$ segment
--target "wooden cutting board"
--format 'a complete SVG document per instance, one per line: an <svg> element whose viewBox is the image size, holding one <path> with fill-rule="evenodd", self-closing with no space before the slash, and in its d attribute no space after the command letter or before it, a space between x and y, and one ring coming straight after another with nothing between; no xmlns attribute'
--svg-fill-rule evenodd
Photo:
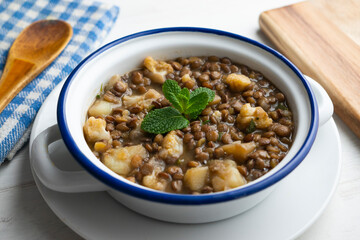
<svg viewBox="0 0 360 240"><path fill-rule="evenodd" d="M288 6L263 12L260 16L259 22L261 28L274 44L278 50L288 58L305 74L313 78L321 84L326 90L330 96L334 104L336 114L350 127L359 138L360 136L360 0L315 0L302 2Z"/></svg>

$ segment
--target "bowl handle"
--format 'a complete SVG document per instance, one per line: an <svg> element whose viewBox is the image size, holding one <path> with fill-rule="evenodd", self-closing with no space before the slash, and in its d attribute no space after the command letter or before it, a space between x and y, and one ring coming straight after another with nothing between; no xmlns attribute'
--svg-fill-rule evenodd
<svg viewBox="0 0 360 240"><path fill-rule="evenodd" d="M61 135L57 125L53 125L42 132L36 137L32 145L31 156L32 166L37 176L46 187L53 190L61 192L85 192L104 191L110 188L103 184L85 171L65 171L58 168L52 161L49 154L48 149L49 144L58 140L61 139Z"/></svg>
<svg viewBox="0 0 360 240"><path fill-rule="evenodd" d="M329 96L323 87L318 83L314 80L308 76L305 76L309 83L315 95L317 101L319 112L319 125L321 126L324 124L332 117L334 110L333 104Z"/></svg>

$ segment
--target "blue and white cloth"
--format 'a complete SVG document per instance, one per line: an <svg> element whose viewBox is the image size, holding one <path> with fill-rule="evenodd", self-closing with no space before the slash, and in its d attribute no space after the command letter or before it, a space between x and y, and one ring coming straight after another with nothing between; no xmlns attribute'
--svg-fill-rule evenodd
<svg viewBox="0 0 360 240"><path fill-rule="evenodd" d="M0 76L5 65L7 54L14 40L25 27L35 21L43 19L59 19L64 20L70 24L73 28L73 37L63 52L40 74L19 93L3 111L0 115L0 165L6 158L11 159L16 151L26 142L26 138L21 138L30 132L28 129L41 105L52 90L61 80L65 79L75 66L91 51L98 47L112 27L117 18L119 11L118 7L102 3L87 1L71 0L0 0Z"/></svg>

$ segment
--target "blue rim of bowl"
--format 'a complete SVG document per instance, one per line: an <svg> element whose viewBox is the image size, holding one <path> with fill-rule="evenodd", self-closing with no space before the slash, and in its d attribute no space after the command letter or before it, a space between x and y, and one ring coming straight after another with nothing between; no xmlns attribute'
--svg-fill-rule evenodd
<svg viewBox="0 0 360 240"><path fill-rule="evenodd" d="M309 152L316 136L319 122L318 109L315 97L311 89L309 84L302 74L290 61L277 51L254 40L229 32L214 29L191 27L173 27L171 28L162 28L144 31L129 35L113 41L96 50L78 64L68 77L63 86L59 97L57 109L57 118L60 131L66 146L70 152L81 165L96 178L114 189L118 190L129 195L151 201L179 205L197 205L218 203L233 200L256 193L276 183L285 177L299 165ZM251 185L229 191L222 192L211 194L195 195L177 194L167 193L139 187L129 184L110 175L100 169L85 156L78 147L67 126L65 107L68 90L71 83L83 66L99 55L117 45L136 38L167 32L196 32L212 34L233 38L253 45L262 49L272 54L286 64L299 78L302 82L308 94L311 108L311 119L310 128L304 143L294 157L288 163L275 173L261 181L255 183Z"/></svg>

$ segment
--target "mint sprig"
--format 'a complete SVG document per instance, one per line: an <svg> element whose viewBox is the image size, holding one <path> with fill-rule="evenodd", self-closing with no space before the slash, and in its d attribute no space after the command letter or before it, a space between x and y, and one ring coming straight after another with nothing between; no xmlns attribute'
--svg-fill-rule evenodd
<svg viewBox="0 0 360 240"><path fill-rule="evenodd" d="M141 127L145 132L160 134L168 132L172 130L185 128L189 123L188 119L184 118L180 112L174 108L170 107L165 107L167 108L158 109L151 111L147 114L142 122Z"/></svg>
<svg viewBox="0 0 360 240"><path fill-rule="evenodd" d="M173 80L166 80L162 87L162 89L165 97L173 106L160 109L156 109L151 111L147 114L142 122L141 127L146 132L159 134L168 132L173 130L185 128L189 123L189 119L196 119L199 115L214 98L216 94L210 89L201 87L191 92L186 88L181 89L177 82Z"/></svg>
<svg viewBox="0 0 360 240"><path fill-rule="evenodd" d="M190 99L189 103L185 112L185 114L188 114L191 119L194 119L198 117L198 116L207 105L208 103L208 94L204 92L194 96L191 98Z"/></svg>
<svg viewBox="0 0 360 240"><path fill-rule="evenodd" d="M190 93L190 98L195 97L195 96L204 92L208 95L208 102L209 102L213 101L215 96L215 92L209 89L210 88L201 87L196 89Z"/></svg>
<svg viewBox="0 0 360 240"><path fill-rule="evenodd" d="M182 105L181 105L178 97L179 93L180 95L181 89L177 82L172 80L171 81L167 80L163 85L162 88L165 98L177 109L180 111L181 108L182 110Z"/></svg>
<svg viewBox="0 0 360 240"><path fill-rule="evenodd" d="M190 92L187 88L183 88L177 96L178 99L180 103L181 109L182 110L178 109L182 114L185 110L186 112L187 107L189 103L190 97Z"/></svg>

